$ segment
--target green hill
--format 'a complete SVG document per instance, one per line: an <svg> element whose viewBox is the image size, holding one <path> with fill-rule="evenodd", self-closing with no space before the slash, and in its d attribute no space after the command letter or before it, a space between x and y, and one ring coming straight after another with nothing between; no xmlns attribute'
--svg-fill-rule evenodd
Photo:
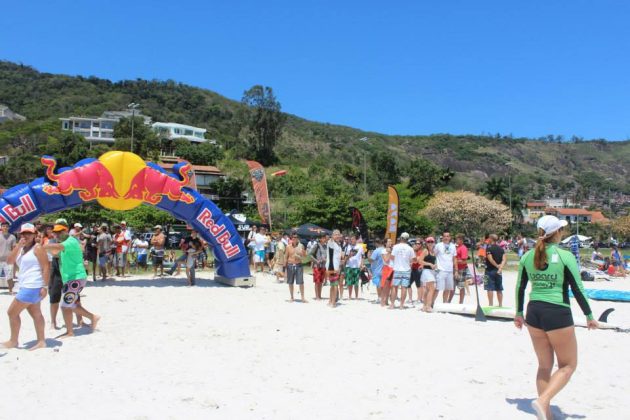
<svg viewBox="0 0 630 420"><path fill-rule="evenodd" d="M287 124L275 150L280 160L278 167L293 167L293 172L318 179L321 174L337 175L359 195L363 192L364 159L367 164L367 188L370 194L383 191L390 182L403 181L414 168L408 164L422 158L456 173L447 188L479 191L490 177L510 177L514 194L522 200L561 195L582 198L620 192L630 194L628 179L630 156L630 141L610 142L604 140L584 141L576 138L568 142L553 136L542 139L513 138L504 136L484 136L437 134L425 136L390 136L337 125L313 122L287 114ZM129 102L142 103L142 112L156 121L176 122L207 128L209 137L226 147L240 143L238 114L244 109L242 104L211 91L185 85L174 81L134 80L115 82L94 77L71 76L42 73L30 67L0 60L0 102L28 118L27 122L3 124L0 128L0 153L13 154L20 146L19 138L43 138L60 128L58 118L73 115L100 115L103 111L124 109ZM274 181L270 187L285 194L309 194L302 186L292 189L283 181ZM424 160L414 165L425 165Z"/></svg>

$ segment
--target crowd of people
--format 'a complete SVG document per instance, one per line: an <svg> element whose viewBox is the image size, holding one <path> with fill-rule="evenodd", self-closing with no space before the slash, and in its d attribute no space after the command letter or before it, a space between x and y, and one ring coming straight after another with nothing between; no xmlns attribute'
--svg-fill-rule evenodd
<svg viewBox="0 0 630 420"><path fill-rule="evenodd" d="M16 236L9 232L9 223L1 223L0 242L0 279L6 282L9 292L14 298L7 312L10 325L10 339L1 344L6 348L17 347L21 322L20 315L25 309L34 321L37 339L31 350L45 347L45 320L41 310L41 301L48 297L50 308L50 327L54 330L61 329L57 319L61 308L65 333L60 337L70 337L74 335L74 328L85 326L96 329L100 317L87 310L81 300L81 293L90 275L95 282L128 277L132 269L147 273L149 260L153 267L154 278L164 276L165 262L170 269L166 272L170 276L179 275L183 265L189 287L196 284L195 271L207 267L207 243L193 230L179 241L181 255L177 258L174 250L167 250L166 238L161 225L154 226L152 234L132 234L125 221L112 225L102 224L84 228L81 223L70 224L64 219L57 219L54 224L24 223ZM90 320L89 324L84 323L84 319ZM75 316L76 324L72 323Z"/></svg>

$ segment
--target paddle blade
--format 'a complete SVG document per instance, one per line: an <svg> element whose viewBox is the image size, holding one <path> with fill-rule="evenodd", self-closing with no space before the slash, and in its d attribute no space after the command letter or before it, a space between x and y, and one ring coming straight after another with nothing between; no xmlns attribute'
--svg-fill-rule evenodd
<svg viewBox="0 0 630 420"><path fill-rule="evenodd" d="M475 316L475 320L481 322L486 322L487 320L485 315L480 305L477 305L476 313Z"/></svg>

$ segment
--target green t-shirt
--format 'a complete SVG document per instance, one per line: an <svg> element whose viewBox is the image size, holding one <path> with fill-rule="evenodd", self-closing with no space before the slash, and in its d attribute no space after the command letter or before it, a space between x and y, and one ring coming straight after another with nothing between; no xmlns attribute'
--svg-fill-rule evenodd
<svg viewBox="0 0 630 420"><path fill-rule="evenodd" d="M556 244L546 246L547 260L547 267L543 270L537 270L534 264L535 249L529 251L520 259L516 289L516 307L517 315L523 315L524 297L528 282L531 282L530 301L541 301L567 307L570 307L569 292L570 287L580 307L589 320L593 318L589 303L584 293L584 289L575 256L566 250L559 249Z"/></svg>
<svg viewBox="0 0 630 420"><path fill-rule="evenodd" d="M83 280L87 278L87 274L83 264L83 253L80 244L76 238L70 236L61 244L64 246L64 250L60 254L60 270L63 284L73 280Z"/></svg>

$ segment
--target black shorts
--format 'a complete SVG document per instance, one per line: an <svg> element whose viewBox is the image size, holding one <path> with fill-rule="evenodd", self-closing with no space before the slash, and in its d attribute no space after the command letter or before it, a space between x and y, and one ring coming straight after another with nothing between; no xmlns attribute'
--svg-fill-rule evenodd
<svg viewBox="0 0 630 420"><path fill-rule="evenodd" d="M161 266L159 267L163 267L163 261L164 257L162 256L153 256L153 263L154 267Z"/></svg>
<svg viewBox="0 0 630 420"><path fill-rule="evenodd" d="M422 270L418 269L412 269L411 272L410 278L410 282L408 288L411 288L414 282L417 288L421 287L421 274Z"/></svg>
<svg viewBox="0 0 630 420"><path fill-rule="evenodd" d="M62 284L62 280L59 268L59 264L57 262L53 261L51 265L51 270L48 288L49 296L49 302L52 304L56 304L60 303L61 298Z"/></svg>
<svg viewBox="0 0 630 420"><path fill-rule="evenodd" d="M526 319L526 323L530 326L546 331L550 331L575 325L574 324L570 308L555 304L539 301L530 301L527 306Z"/></svg>

